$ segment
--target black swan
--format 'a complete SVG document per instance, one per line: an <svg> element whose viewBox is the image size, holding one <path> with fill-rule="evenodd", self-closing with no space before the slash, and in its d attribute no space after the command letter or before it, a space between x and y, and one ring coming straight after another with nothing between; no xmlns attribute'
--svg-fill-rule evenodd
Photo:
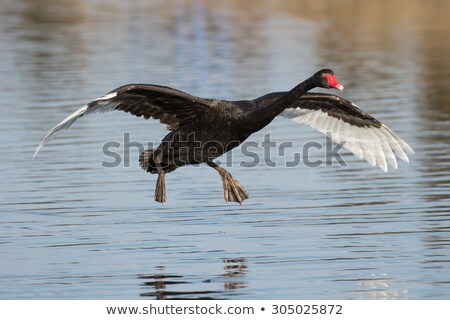
<svg viewBox="0 0 450 320"><path fill-rule="evenodd" d="M230 101L200 98L172 88L157 85L133 84L122 86L80 108L61 122L48 133L37 147L33 159L40 150L57 132L70 126L79 118L87 114L117 110L128 112L138 117L159 119L170 131L158 148L141 153L139 160L141 168L153 174L158 173L155 194L155 201L166 203L165 174L185 165L205 163L216 170L222 177L225 201L242 202L250 196L243 186L230 175L226 170L214 163L213 159L238 146L252 134L267 126L276 116L281 115L310 126L325 134L360 158L364 158L373 166L377 164L386 172L388 162L392 167L397 168L396 154L403 161L409 162L406 152L414 153L407 143L402 140L386 126L368 114L360 110L355 104L335 95L307 92L315 87L343 89L330 69L322 69L288 92L271 93L250 101Z"/></svg>

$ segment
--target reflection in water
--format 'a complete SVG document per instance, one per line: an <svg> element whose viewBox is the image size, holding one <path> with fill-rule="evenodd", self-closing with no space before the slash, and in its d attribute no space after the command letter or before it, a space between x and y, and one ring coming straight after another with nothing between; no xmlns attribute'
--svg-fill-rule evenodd
<svg viewBox="0 0 450 320"><path fill-rule="evenodd" d="M247 285L246 282L242 281L242 278L247 272L246 258L239 258L237 259L227 259L223 260L224 264L224 268L225 272L223 274L224 280L225 278L224 285L224 290L233 290L246 288Z"/></svg>
<svg viewBox="0 0 450 320"><path fill-rule="evenodd" d="M21 19L20 23L27 27L27 32L19 34L17 40L28 43L26 51L21 47L15 52L17 61L23 68L27 82L26 86L35 89L32 93L38 96L43 93L47 93L55 88L48 88L48 84L61 79L61 73L71 73L64 85L79 85L82 80L79 73L73 71L85 66L85 60L81 58L84 52L83 40L80 34L80 25L83 21L82 7L79 2L67 1L41 0L37 1L24 1L18 9Z"/></svg>
<svg viewBox="0 0 450 320"><path fill-rule="evenodd" d="M445 2L440 5L426 6L423 19L425 23L434 27L420 30L421 42L418 46L421 67L419 83L422 94L418 96L420 103L417 108L418 116L423 120L417 123L422 133L419 137L423 144L423 152L427 155L420 158L421 164L420 172L428 178L422 181L429 191L423 194L424 199L431 202L448 202L450 186L450 148L440 146L443 141L450 142L450 90L446 80L450 78L450 64L447 57L450 53L450 42L441 40L446 38L450 31L447 14L450 9L450 3Z"/></svg>
<svg viewBox="0 0 450 320"><path fill-rule="evenodd" d="M139 295L143 297L151 297L158 300L175 299L207 299L222 298L225 296L235 296L240 294L238 289L246 288L246 282L241 279L247 272L246 258L238 258L236 259L224 259L224 273L208 279L202 279L203 275L195 276L185 276L165 273L165 266L157 266L157 273L149 275L139 275L137 278L145 281L139 285L145 289L152 288L152 292L144 292ZM217 288L217 282L223 282L223 290L193 290L185 291L184 288L189 287Z"/></svg>
<svg viewBox="0 0 450 320"><path fill-rule="evenodd" d="M359 279L357 283L361 286L361 290L358 291L359 297L361 299L408 299L408 290L399 288L396 279L390 277L385 273L378 276L373 273L370 278L366 279Z"/></svg>
<svg viewBox="0 0 450 320"><path fill-rule="evenodd" d="M0 198L2 209L0 220L0 298L97 298L128 299L139 295L155 299L292 298L356 298L371 299L450 298L450 90L447 84L450 77L450 42L449 1L384 1L269 1L236 1L174 0L162 1L15 0L0 5L0 96L2 100L0 123L2 145ZM84 119L49 146L38 161L30 161L35 146L48 129L82 104L124 83L141 82L173 86L200 96L233 99L252 98L271 91L287 90L321 67L333 67L347 89L342 94L388 124L417 150L410 164L386 175L351 156L343 155L349 167L289 168L280 167L232 168L253 196L243 208L223 203L220 183L205 169L189 168L173 175L170 206L156 206L150 198L155 179L137 169L137 155L131 155L132 168L100 168L102 143L121 139L123 132L129 132L140 142L158 141L165 133L157 122L147 122L117 113ZM269 131L277 141L322 141L319 134L281 119L249 140L260 141ZM236 164L244 158L236 152ZM152 273L147 266L159 265Z"/></svg>

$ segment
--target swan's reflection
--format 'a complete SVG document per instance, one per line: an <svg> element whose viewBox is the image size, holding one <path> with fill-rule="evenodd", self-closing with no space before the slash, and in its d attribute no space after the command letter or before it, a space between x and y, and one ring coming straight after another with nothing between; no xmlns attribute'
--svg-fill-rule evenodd
<svg viewBox="0 0 450 320"><path fill-rule="evenodd" d="M374 273L365 279L361 279L357 282L361 289L358 291L359 299L378 299L376 300L385 299L408 299L409 295L408 289L403 286L405 285L395 278L389 277L387 273L375 274Z"/></svg>
<svg viewBox="0 0 450 320"><path fill-rule="evenodd" d="M141 297L151 297L158 300L175 299L220 299L226 296L230 296L242 294L238 291L247 287L247 282L243 280L248 270L245 258L234 258L232 259L223 259L223 272L211 278L205 278L201 275L187 275L171 274L167 272L165 266L161 265L156 267L156 272L152 274L144 274L138 275L138 279L144 280L140 285L146 291L140 294ZM223 282L223 289L218 289L217 282Z"/></svg>
<svg viewBox="0 0 450 320"><path fill-rule="evenodd" d="M241 280L247 272L246 258L239 258L237 259L223 259L224 265L224 270L223 277L225 278L224 285L224 290L233 290L245 288L247 287L247 283Z"/></svg>

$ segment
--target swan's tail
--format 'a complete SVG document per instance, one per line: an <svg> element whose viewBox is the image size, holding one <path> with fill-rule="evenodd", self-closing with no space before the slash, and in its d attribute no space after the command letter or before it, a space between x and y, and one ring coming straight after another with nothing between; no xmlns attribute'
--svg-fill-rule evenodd
<svg viewBox="0 0 450 320"><path fill-rule="evenodd" d="M147 150L141 153L139 157L139 164L142 169L148 172L156 172L156 167L154 162L153 159L154 150L152 149L148 150Z"/></svg>

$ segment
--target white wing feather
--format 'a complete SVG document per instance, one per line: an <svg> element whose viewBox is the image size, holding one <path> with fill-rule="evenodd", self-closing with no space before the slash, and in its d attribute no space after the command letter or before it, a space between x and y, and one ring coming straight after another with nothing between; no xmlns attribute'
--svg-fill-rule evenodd
<svg viewBox="0 0 450 320"><path fill-rule="evenodd" d="M85 105L74 112L67 117L63 120L57 125L47 134L36 148L33 158L34 159L45 144L50 140L60 131L68 128L78 119L84 115L94 113L100 113L112 111L120 104L117 102L113 102L107 101L118 94L114 92L94 100L92 101L99 101L99 104L91 107Z"/></svg>
<svg viewBox="0 0 450 320"><path fill-rule="evenodd" d="M304 124L308 125L331 138L334 142L338 143L361 159L364 159L373 166L377 165L386 173L388 169L388 164L392 167L396 169L398 168L396 157L406 162L410 162L406 153L414 154L414 152L410 146L385 125L383 124L378 128L373 126L361 127L355 126L340 119L335 118L320 110L314 110L299 108L289 108L284 111L281 116L292 119L298 123Z"/></svg>

